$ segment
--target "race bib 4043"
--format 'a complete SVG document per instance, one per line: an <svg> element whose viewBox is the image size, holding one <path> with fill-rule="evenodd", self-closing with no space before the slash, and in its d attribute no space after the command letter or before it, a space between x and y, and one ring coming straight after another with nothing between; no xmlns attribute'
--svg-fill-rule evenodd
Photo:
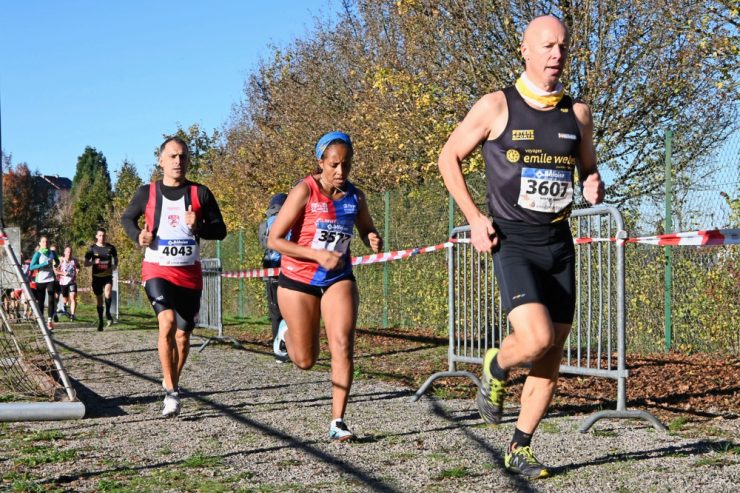
<svg viewBox="0 0 740 493"><path fill-rule="evenodd" d="M573 191L572 180L572 172L568 170L561 170L530 168L522 168L520 190L518 205L526 209L542 212L556 213L562 210L572 202Z"/></svg>
<svg viewBox="0 0 740 493"><path fill-rule="evenodd" d="M199 258L199 251L197 243L195 239L166 239L160 238L158 244L159 264L165 266L178 266L193 265Z"/></svg>
<svg viewBox="0 0 740 493"><path fill-rule="evenodd" d="M318 221L316 224L316 230L311 245L312 249L318 249L346 253L353 235L351 229L337 223Z"/></svg>

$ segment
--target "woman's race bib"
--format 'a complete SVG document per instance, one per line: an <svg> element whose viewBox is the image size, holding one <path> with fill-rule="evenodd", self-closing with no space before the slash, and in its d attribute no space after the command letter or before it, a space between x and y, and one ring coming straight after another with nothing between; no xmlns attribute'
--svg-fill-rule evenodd
<svg viewBox="0 0 740 493"><path fill-rule="evenodd" d="M311 244L311 248L338 252L343 254L347 252L353 235L353 230L337 223L326 221L317 221L315 234Z"/></svg>

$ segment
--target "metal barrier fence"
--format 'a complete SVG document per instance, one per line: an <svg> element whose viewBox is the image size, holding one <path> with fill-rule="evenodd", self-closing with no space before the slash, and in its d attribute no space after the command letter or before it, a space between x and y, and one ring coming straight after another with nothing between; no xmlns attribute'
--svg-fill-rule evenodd
<svg viewBox="0 0 740 493"><path fill-rule="evenodd" d="M112 280L111 303L110 312L115 321L118 322L120 321L120 298L119 274L118 269L113 270Z"/></svg>
<svg viewBox="0 0 740 493"><path fill-rule="evenodd" d="M664 426L652 415L644 411L627 411L626 406L626 387L628 372L626 367L624 263L624 243L617 241L576 243L576 283L577 297L574 324L564 349L564 360L560 367L560 373L609 378L617 380L616 410L597 412L588 418L579 431L585 432L598 420L604 418L636 418L648 420L656 429L665 430ZM482 364L486 350L499 344L511 329L501 304L498 284L494 274L492 255L478 253L469 242L457 242L448 252L448 326L449 332L448 371L432 374L413 396L412 401L418 400L436 379L453 376L469 377L480 389L483 385L475 374L457 370L457 363ZM575 238L626 238L623 221L619 211L611 207L601 206L574 211L571 217L571 226ZM453 238L469 239L470 228L465 226L453 229Z"/></svg>
<svg viewBox="0 0 740 493"><path fill-rule="evenodd" d="M44 317L43 307L39 307L10 242L0 227L0 281L0 290L21 290L23 297L17 301L27 300L33 316L25 320L18 318L19 313L14 310L6 311L6 299L0 307L0 370L10 383L10 391L19 387L29 389L36 387L42 392L49 392L50 402L19 401L15 402L0 402L0 421L15 421L81 419L85 413L85 405L77 399L76 392L66 371Z"/></svg>
<svg viewBox="0 0 740 493"><path fill-rule="evenodd" d="M197 327L212 329L216 331L216 335L207 338L199 348L198 351L203 351L212 341L229 342L236 346L241 346L239 342L235 339L224 335L223 330L222 303L222 270L220 258L208 258L206 259L201 259L201 265L203 276L203 288L201 296L201 302L197 322Z"/></svg>

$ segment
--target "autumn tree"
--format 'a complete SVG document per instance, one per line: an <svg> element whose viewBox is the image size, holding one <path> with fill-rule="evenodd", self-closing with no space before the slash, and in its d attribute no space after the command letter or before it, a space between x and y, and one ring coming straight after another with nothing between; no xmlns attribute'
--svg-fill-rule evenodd
<svg viewBox="0 0 740 493"><path fill-rule="evenodd" d="M589 103L594 115L597 153L609 187L607 195L611 202L623 205L654 192L662 179L662 141L665 130L673 130L677 140L674 164L678 181L703 174L709 164L704 157L737 127L738 64L737 12L728 1L716 0L689 3L672 0L570 2L493 0L445 1L417 0L347 0L335 19L321 18L311 35L273 53L246 82L244 99L236 108L225 131L224 155L214 164L226 203L245 205L249 211L259 211L269 194L286 189L313 168L312 145L326 131L340 129L352 134L357 149L352 178L370 191L437 179L436 159L450 132L480 96L513 83L523 69L519 48L524 27L536 15L555 14L568 26L571 39L570 62L562 80L570 94ZM467 173L481 170L480 153L474 153L465 165Z"/></svg>
<svg viewBox="0 0 740 493"><path fill-rule="evenodd" d="M108 226L108 241L116 247L119 258L119 264L118 268L120 278L124 280L131 279L138 279L143 255L142 249L127 236L123 228L121 220L123 213L137 190L143 183L136 169L135 165L127 160L124 160L121 167L116 174L116 179L112 197L112 206L110 210L110 215L106 222Z"/></svg>
<svg viewBox="0 0 740 493"><path fill-rule="evenodd" d="M3 193L4 219L5 225L19 227L21 235L21 246L23 254L28 258L32 253L41 234L49 234L53 237L57 227L56 217L57 209L52 196L48 194L46 189L37 185L42 179L38 173L32 173L26 163L12 164L8 157L3 166Z"/></svg>

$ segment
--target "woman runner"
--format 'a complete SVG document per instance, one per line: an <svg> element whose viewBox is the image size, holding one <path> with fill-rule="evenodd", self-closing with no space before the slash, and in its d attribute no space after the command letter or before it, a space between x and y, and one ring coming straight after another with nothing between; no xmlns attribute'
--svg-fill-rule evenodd
<svg viewBox="0 0 740 493"><path fill-rule="evenodd" d="M42 235L39 240L38 247L31 260L29 268L31 272L36 271L34 278L35 286L34 292L40 313L43 313L45 300L48 296L47 313L48 311L47 326L50 330L54 328L53 321L53 317L55 308L54 297L54 285L55 275L54 268L59 265L59 260L53 251L48 248L48 238Z"/></svg>
<svg viewBox="0 0 740 493"><path fill-rule="evenodd" d="M355 437L343 420L353 376L354 333L359 303L359 295L351 265L350 244L356 227L362 241L376 253L382 249L382 240L373 223L364 194L348 180L353 154L353 147L349 136L341 132L330 132L321 137L316 146L318 170L304 179L291 191L273 224L268 239L268 247L282 254L281 273L279 277L278 301L281 312L289 329L284 336L290 360L301 369L308 370L315 364L319 354L319 320L323 319L331 355L332 401L332 420L329 427L329 439L343 441Z"/></svg>
<svg viewBox="0 0 740 493"><path fill-rule="evenodd" d="M75 321L75 316L77 303L76 299L77 291L77 275L80 269L78 261L72 256L72 248L68 245L64 250L63 256L61 259L59 267L57 271L60 276L59 281L61 288L61 294L64 307L68 302L70 308L68 314L70 321Z"/></svg>

